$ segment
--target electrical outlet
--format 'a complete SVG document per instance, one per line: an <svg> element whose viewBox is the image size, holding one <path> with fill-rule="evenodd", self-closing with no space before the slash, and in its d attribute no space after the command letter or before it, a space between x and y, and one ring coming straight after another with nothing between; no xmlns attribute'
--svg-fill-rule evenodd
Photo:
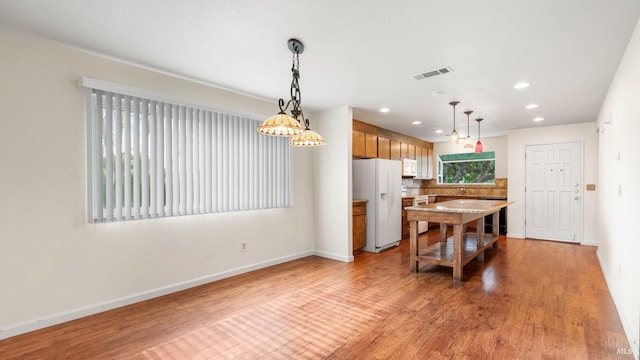
<svg viewBox="0 0 640 360"><path fill-rule="evenodd" d="M247 248L247 242L245 241L241 241L241 250L239 251L244 252L246 252Z"/></svg>

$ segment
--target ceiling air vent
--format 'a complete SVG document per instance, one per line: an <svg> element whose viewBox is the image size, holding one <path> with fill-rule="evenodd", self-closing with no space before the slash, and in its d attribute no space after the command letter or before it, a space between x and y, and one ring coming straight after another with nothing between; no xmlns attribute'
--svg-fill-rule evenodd
<svg viewBox="0 0 640 360"><path fill-rule="evenodd" d="M444 67L439 69L422 73L414 75L414 78L417 80L425 79L431 77L448 73L454 71L450 68L448 67Z"/></svg>

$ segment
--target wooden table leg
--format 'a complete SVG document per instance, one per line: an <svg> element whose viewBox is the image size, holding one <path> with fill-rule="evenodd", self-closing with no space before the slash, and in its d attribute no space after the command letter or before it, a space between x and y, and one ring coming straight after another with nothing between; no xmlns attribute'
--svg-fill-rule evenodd
<svg viewBox="0 0 640 360"><path fill-rule="evenodd" d="M447 224L445 223L440 223L440 241L442 242L446 242L447 240Z"/></svg>
<svg viewBox="0 0 640 360"><path fill-rule="evenodd" d="M499 211L492 214L493 217L492 222L492 233L494 237L499 237ZM499 247L499 240L496 240L493 245L494 249Z"/></svg>
<svg viewBox="0 0 640 360"><path fill-rule="evenodd" d="M453 277L455 281L462 281L463 265L463 228L463 224L454 224L453 227L454 256L453 269Z"/></svg>
<svg viewBox="0 0 640 360"><path fill-rule="evenodd" d="M418 221L409 221L410 229L410 234L409 238L410 244L410 270L413 272L418 272L419 265L417 257L419 249L418 238Z"/></svg>
<svg viewBox="0 0 640 360"><path fill-rule="evenodd" d="M482 218L477 219L476 228L477 226L477 234L476 232L477 240L477 249L479 249L484 246L484 217L480 217ZM484 250L483 252L479 254L476 258L477 261L484 261Z"/></svg>

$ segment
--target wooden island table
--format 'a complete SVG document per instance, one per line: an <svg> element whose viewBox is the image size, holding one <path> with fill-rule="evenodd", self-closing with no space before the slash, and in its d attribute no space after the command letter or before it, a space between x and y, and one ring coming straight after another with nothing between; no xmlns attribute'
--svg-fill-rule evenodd
<svg viewBox="0 0 640 360"><path fill-rule="evenodd" d="M463 267L474 258L480 261L484 261L484 251L491 246L498 247L499 229L499 211L508 205L507 201L497 200L452 200L447 201L405 208L410 226L410 268L412 272L418 272L421 261L453 268L453 277L457 282L462 280ZM418 221L440 222L441 241L428 246L424 249L420 249L418 237ZM484 230L485 226L484 221L484 216L493 216L492 234L485 234ZM475 220L477 222L476 233L464 233L464 225ZM453 236L448 239L446 235L447 225L453 225Z"/></svg>

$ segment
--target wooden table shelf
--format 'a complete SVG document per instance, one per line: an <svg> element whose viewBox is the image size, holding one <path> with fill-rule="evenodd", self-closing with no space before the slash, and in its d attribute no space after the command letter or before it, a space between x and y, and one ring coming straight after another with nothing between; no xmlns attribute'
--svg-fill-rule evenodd
<svg viewBox="0 0 640 360"><path fill-rule="evenodd" d="M429 246L418 254L417 257L420 260L425 260L431 263L444 266L453 267L454 261L454 240L453 236L449 236L446 241L433 244ZM492 234L485 234L483 244L478 250L477 233L465 233L463 236L463 266L465 265L473 259L483 254L486 249L490 247L497 247L498 243L498 238Z"/></svg>

